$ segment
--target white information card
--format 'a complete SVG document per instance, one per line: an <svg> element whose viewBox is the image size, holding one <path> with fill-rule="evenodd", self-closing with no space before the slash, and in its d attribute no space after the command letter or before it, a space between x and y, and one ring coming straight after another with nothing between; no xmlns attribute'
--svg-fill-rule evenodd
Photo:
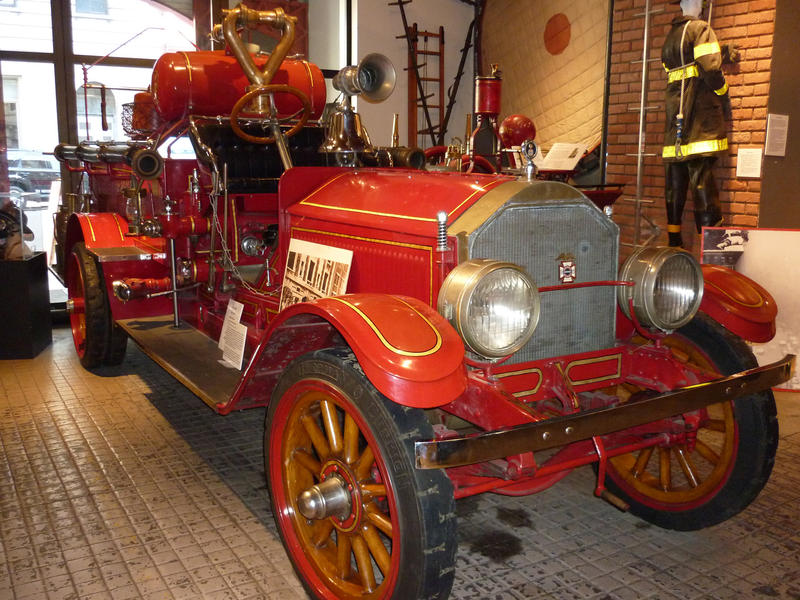
<svg viewBox="0 0 800 600"><path fill-rule="evenodd" d="M242 369L247 332L247 326L240 323L241 315L243 311L243 304L231 299L228 304L218 345L223 351L222 363L240 370Z"/></svg>
<svg viewBox="0 0 800 600"><path fill-rule="evenodd" d="M738 148L737 159L736 177L751 178L759 178L761 174L762 152L762 148Z"/></svg>

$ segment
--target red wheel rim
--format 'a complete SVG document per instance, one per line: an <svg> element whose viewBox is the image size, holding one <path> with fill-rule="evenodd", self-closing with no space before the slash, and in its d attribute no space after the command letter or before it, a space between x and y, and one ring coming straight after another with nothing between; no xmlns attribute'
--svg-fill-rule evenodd
<svg viewBox="0 0 800 600"><path fill-rule="evenodd" d="M276 517L292 559L306 582L319 597L334 600L352 598L377 598L389 596L396 582L400 559L399 524L396 498L386 466L373 435L359 411L341 390L326 382L318 380L301 380L286 391L271 422L280 425L270 432L268 474ZM347 481L353 484L353 496L359 504L351 506L351 515L342 519L332 517L311 521L302 516L297 507L297 498L302 491L321 481L323 472L330 469L336 463Z"/></svg>
<svg viewBox="0 0 800 600"><path fill-rule="evenodd" d="M79 358L83 358L86 351L86 331L85 308L85 288L80 261L77 255L73 253L71 256L71 261L68 267L67 284L69 300L71 301L72 307L70 314L70 322L74 345Z"/></svg>

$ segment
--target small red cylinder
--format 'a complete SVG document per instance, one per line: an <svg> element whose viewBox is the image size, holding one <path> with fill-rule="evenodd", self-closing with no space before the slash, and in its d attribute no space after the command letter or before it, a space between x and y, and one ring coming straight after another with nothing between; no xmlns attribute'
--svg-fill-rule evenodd
<svg viewBox="0 0 800 600"><path fill-rule="evenodd" d="M496 118L500 114L502 78L494 76L483 76L475 78L475 114L487 116Z"/></svg>
<svg viewBox="0 0 800 600"><path fill-rule="evenodd" d="M149 92L140 92L135 94L134 98L132 118L132 129L138 132L147 133L154 131L158 128L161 122L155 107L153 95Z"/></svg>
<svg viewBox="0 0 800 600"><path fill-rule="evenodd" d="M209 231L210 223L208 218L189 216L182 217L180 216L163 214L158 216L162 227L162 235L167 238L176 238L194 235L204 234Z"/></svg>
<svg viewBox="0 0 800 600"><path fill-rule="evenodd" d="M185 282L186 283L190 282L195 283L204 283L209 281L210 266L207 260L203 259L195 259L190 261L191 267L191 273L189 281ZM215 263L215 268L216 276L221 277L223 271L221 266L217 263Z"/></svg>
<svg viewBox="0 0 800 600"><path fill-rule="evenodd" d="M128 286L128 300L130 300L147 297L150 294L168 291L171 289L171 281L169 277L163 278L124 278L120 282Z"/></svg>

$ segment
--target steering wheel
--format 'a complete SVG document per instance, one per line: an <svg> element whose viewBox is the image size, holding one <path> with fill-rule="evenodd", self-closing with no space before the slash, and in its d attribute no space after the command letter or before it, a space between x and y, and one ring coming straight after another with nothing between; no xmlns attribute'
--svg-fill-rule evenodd
<svg viewBox="0 0 800 600"><path fill-rule="evenodd" d="M311 107L309 99L300 89L284 84L268 84L256 88L243 95L236 103L231 110L230 119L231 128L237 136L246 141L258 144L268 144L276 142L273 136L254 136L243 131L238 123L239 115L244 107L254 99L262 95L277 92L288 93L296 97L302 104L302 114L298 120L284 135L289 138L294 135L305 125L311 113Z"/></svg>

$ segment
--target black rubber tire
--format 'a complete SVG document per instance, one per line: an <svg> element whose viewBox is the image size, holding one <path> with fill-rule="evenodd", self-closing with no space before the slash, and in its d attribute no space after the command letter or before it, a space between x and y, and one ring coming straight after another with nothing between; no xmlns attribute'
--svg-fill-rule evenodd
<svg viewBox="0 0 800 600"><path fill-rule="evenodd" d="M128 336L126 332L113 321L110 325L108 348L103 358L103 364L107 366L115 366L122 363L126 353Z"/></svg>
<svg viewBox="0 0 800 600"><path fill-rule="evenodd" d="M87 369L93 369L103 365L119 365L124 358L127 345L127 334L112 321L104 279L100 265L88 251L82 241L74 245L72 251L74 263L71 267L80 269L80 278L84 302L84 345L79 348L80 340L76 338L74 331L74 319L71 318L76 347L82 366ZM71 287L77 281L75 272L68 275L68 291L73 292Z"/></svg>
<svg viewBox="0 0 800 600"><path fill-rule="evenodd" d="M97 263L87 250L83 241L74 245L72 249L72 260L69 266L68 281L68 290L70 299L78 298L78 294L82 295L84 307L83 312L84 325L82 330L77 323L78 317L71 315L71 320L73 327L73 338L81 364L85 369L93 369L101 365L106 352L108 341L109 318L104 283L100 275Z"/></svg>
<svg viewBox="0 0 800 600"><path fill-rule="evenodd" d="M738 438L735 444L735 455L725 477L713 492L688 506L677 504L666 507L648 498L638 498L635 490L616 473L610 465L606 482L608 489L630 503L630 512L647 521L664 528L685 531L696 530L723 522L746 508L757 496L765 485L773 468L778 441L778 426L775 402L771 389L755 394L739 398L733 402L733 416L738 432ZM744 341L704 314L699 313L693 320L674 334L691 343L710 359L720 374L730 374L758 366L751 350Z"/></svg>
<svg viewBox="0 0 800 600"><path fill-rule="evenodd" d="M399 530L399 539L393 529L391 548L397 539L401 549L391 588L382 584L375 590L355 597L407 600L418 598L443 599L448 597L453 582L456 547L456 520L452 482L442 470L417 470L414 465L414 440L433 438L432 428L423 411L396 404L379 393L366 378L350 349L328 349L307 354L295 360L283 374L274 392L267 412L265 432L265 463L272 508L285 548L307 592L314 598L333 599L352 596L337 591L338 580L331 582L320 576L311 558L303 565L297 562L308 554L298 540L302 539L296 528L303 525L304 518L297 512L298 521L278 516L292 514L296 509L292 503L280 499L286 490L284 479L275 475L288 473L282 467L280 453L289 439L291 406L303 406L303 385L320 382L330 390L337 390L352 411L356 411L362 422L358 430L364 432L364 422L374 442L370 443L382 476L378 480L386 484L394 503ZM325 457L317 456L321 463L326 463ZM336 532L336 544L341 534ZM311 548L309 554L316 552L316 548ZM294 494L286 493L288 499Z"/></svg>

